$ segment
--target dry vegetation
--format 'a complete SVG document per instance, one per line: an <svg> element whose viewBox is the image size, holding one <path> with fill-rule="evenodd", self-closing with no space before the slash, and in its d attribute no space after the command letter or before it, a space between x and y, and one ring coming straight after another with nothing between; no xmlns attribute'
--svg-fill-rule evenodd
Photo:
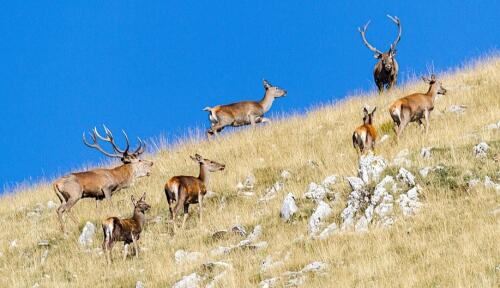
<svg viewBox="0 0 500 288"><path fill-rule="evenodd" d="M426 91L427 85L420 81L401 86L387 95L370 94L350 98L333 106L322 107L302 117L287 118L253 131L246 129L226 135L212 142L192 140L150 156L155 162L152 176L113 196L114 207L110 208L103 202L97 208L93 200L81 200L73 210L79 221L78 226L68 220L69 237L64 238L58 227L55 210L45 209L40 217L28 218L26 214L38 204L57 199L49 184L44 183L0 198L0 287L32 287L35 282L42 287L133 287L138 279L147 287L169 287L185 275L201 271L201 264L210 260L226 260L236 268L219 283L219 287L256 287L260 281L288 270L297 270L312 261L326 261L329 265L327 276L309 276L306 287L336 286L341 287L498 287L500 280L500 214L488 213L499 206L500 195L482 185L467 190L466 181L473 175L479 177L490 176L499 183L500 130L484 130L485 125L500 121L500 58L491 57L480 62L440 76L449 93L437 101L431 119L429 137L425 138L415 123L407 127L398 146L391 140L378 144L377 153L389 160L403 148L409 148L414 167L409 169L416 174L420 167L441 164L447 167L444 172L417 179L423 189L424 207L415 217L406 218L400 217L390 229L373 229L363 234L349 232L335 235L325 240L295 239L307 234L307 219L315 205L307 201L299 200L300 215L290 223L283 223L278 217L283 197L290 191L299 199L311 181L320 182L326 175L356 176L357 157L351 143L351 132L360 123L362 104L378 105L375 124L380 134L388 133L393 137L387 107L393 99L415 91ZM185 231L173 236L170 225L166 220L168 211L163 186L168 177L181 174L196 175L199 167L188 158L195 153L226 164L226 171L212 174L209 190L215 191L219 197L205 201L204 227L198 226L197 207L192 205ZM102 241L101 221L109 215L129 216L132 211L129 194L139 195L146 191L152 208L145 216L150 219L160 215L164 220L160 223L147 223L140 240L143 253L138 260L131 258L124 261L119 257L120 243L114 250L115 264L108 269L104 256L98 252ZM226 256L212 257L208 252L216 247L238 243L238 235L215 241L210 238L211 232L239 223L250 230L259 223L265 228L262 238L270 244L266 249L258 251L236 251ZM243 198L236 195L235 185L252 172L257 180L255 191L259 196L278 179L282 169L288 169L292 174L277 198L266 203L257 203L257 198ZM76 241L87 220L99 225L92 249L81 249ZM283 255L287 250L293 254L283 267L264 273L260 273L260 263L268 255ZM198 261L179 265L175 263L174 252L179 249L202 252L206 256ZM350 191L344 180L335 186L343 200L333 206L335 213L328 222L337 221ZM472 153L472 146L485 140L492 147L487 158L477 160ZM49 254L45 264L39 264L43 249L36 244L45 238L50 241ZM443 112L452 104L467 104L468 108L462 116ZM435 147L432 159L424 160L419 155L420 149L426 146ZM226 199L225 209L219 209L221 197ZM320 164L314 168L307 164L310 159ZM10 249L10 241L17 239L17 247Z"/></svg>

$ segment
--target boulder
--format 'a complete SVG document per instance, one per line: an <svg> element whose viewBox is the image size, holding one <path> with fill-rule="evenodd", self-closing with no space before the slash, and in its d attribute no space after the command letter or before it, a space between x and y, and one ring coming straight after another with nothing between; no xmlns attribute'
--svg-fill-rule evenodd
<svg viewBox="0 0 500 288"><path fill-rule="evenodd" d="M418 187L413 187L406 193L402 193L400 196L398 201L401 209L403 213L403 215L407 216L411 216L417 213L420 208L421 204L418 199L419 189Z"/></svg>
<svg viewBox="0 0 500 288"><path fill-rule="evenodd" d="M485 142L482 142L473 147L473 152L475 156L476 157L480 158L482 157L486 157L489 149L489 145Z"/></svg>
<svg viewBox="0 0 500 288"><path fill-rule="evenodd" d="M292 175L291 174L288 170L283 170L280 175L282 177L280 178L287 179L291 178Z"/></svg>
<svg viewBox="0 0 500 288"><path fill-rule="evenodd" d="M361 178L355 177L347 177L347 180L353 191L358 191L363 190L365 184Z"/></svg>
<svg viewBox="0 0 500 288"><path fill-rule="evenodd" d="M458 114L463 114L465 111L467 107L466 105L450 105L452 106L448 107L447 112Z"/></svg>
<svg viewBox="0 0 500 288"><path fill-rule="evenodd" d="M380 156L375 156L371 152L366 155L362 155L359 161L358 176L362 179L364 183L368 184L374 181L378 181L381 174L385 169L387 165L386 161Z"/></svg>
<svg viewBox="0 0 500 288"><path fill-rule="evenodd" d="M50 199L47 203L47 209L53 209L57 208L57 204L51 200Z"/></svg>
<svg viewBox="0 0 500 288"><path fill-rule="evenodd" d="M191 274L186 276L185 276L180 280L173 285L172 288L195 288L199 287L200 283L203 279L198 274L194 273Z"/></svg>
<svg viewBox="0 0 500 288"><path fill-rule="evenodd" d="M309 233L314 235L320 231L320 227L322 223L323 220L329 216L330 216L333 211L327 203L321 200L315 210L311 216L309 220Z"/></svg>
<svg viewBox="0 0 500 288"><path fill-rule="evenodd" d="M404 168L401 167L398 174L396 178L401 181L402 181L410 186L414 186L416 185L415 180L415 176L410 172Z"/></svg>
<svg viewBox="0 0 500 288"><path fill-rule="evenodd" d="M420 155L422 158L427 159L431 158L431 153L432 147L423 147L422 149L421 147Z"/></svg>
<svg viewBox="0 0 500 288"><path fill-rule="evenodd" d="M295 199L292 193L289 193L285 198L283 201L282 207L280 212L280 216L284 221L288 221L298 210L298 208L295 202Z"/></svg>
<svg viewBox="0 0 500 288"><path fill-rule="evenodd" d="M80 245L80 246L85 247L91 245L93 242L93 238L95 234L96 229L95 225L91 222L88 221L83 228L80 236L78 241Z"/></svg>

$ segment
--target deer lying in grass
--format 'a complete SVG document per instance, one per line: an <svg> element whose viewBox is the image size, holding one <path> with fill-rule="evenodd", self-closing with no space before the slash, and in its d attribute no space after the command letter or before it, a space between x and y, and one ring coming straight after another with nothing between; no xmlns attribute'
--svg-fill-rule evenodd
<svg viewBox="0 0 500 288"><path fill-rule="evenodd" d="M264 118L264 114L269 111L275 98L283 97L287 94L286 90L273 86L267 81L263 79L263 85L265 89L265 97L260 101L246 101L225 105L220 105L213 107L207 107L202 110L209 112L209 119L211 123L211 128L207 130L207 137L218 133L228 126L238 127L239 126L250 125L255 126L256 123L268 122L270 119Z"/></svg>
<svg viewBox="0 0 500 288"><path fill-rule="evenodd" d="M112 249L115 243L116 242L120 241L124 242L124 252L123 259L125 260L128 254L128 244L133 243L134 245L135 255L137 259L139 255L139 247L138 243L145 221L145 212L151 208L145 201L146 193L144 193L142 197L136 202L134 196L131 194L131 201L134 206L133 217L126 219L120 219L116 217L110 217L103 221L102 226L104 237L102 248L104 250L108 264L112 262Z"/></svg>
<svg viewBox="0 0 500 288"><path fill-rule="evenodd" d="M394 129L398 140L405 127L411 122L416 122L420 125L422 125L422 118L425 118L425 133L428 134L430 112L434 109L434 102L437 94L445 95L447 91L442 85L441 81L437 81L435 75L432 75L430 79L423 77L422 78L424 82L430 84L427 93L416 93L406 96L395 101L389 106L389 111L395 125Z"/></svg>
<svg viewBox="0 0 500 288"><path fill-rule="evenodd" d="M57 210L58 217L62 231L66 233L63 216L67 211L75 223L77 222L71 212L71 208L82 198L93 198L97 200L108 199L110 204L112 194L133 184L134 180L141 177L149 176L153 162L137 159L145 150L145 145L139 138L139 147L133 152L128 151L130 147L127 134L123 131L126 141L126 147L123 151L115 144L113 136L110 130L104 126L106 137L101 136L95 127L91 135L93 144L88 143L84 133L83 141L86 146L96 149L105 155L112 158L120 158L123 164L117 167L110 169L96 169L83 172L72 173L56 180L53 184L53 188L61 203ZM99 139L110 143L115 153L109 153L102 149L97 142Z"/></svg>
<svg viewBox="0 0 500 288"><path fill-rule="evenodd" d="M173 177L167 181L164 188L168 204L171 217L175 231L176 227L175 220L177 214L182 206L184 209L184 216L182 224L182 229L184 229L185 223L188 216L188 209L190 204L199 203L199 217L200 225L202 222L202 208L203 198L207 191L206 186L208 183L208 176L209 172L224 171L225 165L204 158L198 154L191 156L191 159L200 164L200 171L198 177L188 176L177 176Z"/></svg>
<svg viewBox="0 0 500 288"><path fill-rule="evenodd" d="M376 106L370 114L365 106L363 110L364 114L363 121L363 125L356 128L353 134L352 139L354 148L362 154L369 150L373 151L377 137L377 132L375 128L372 124L375 111L376 111Z"/></svg>
<svg viewBox="0 0 500 288"><path fill-rule="evenodd" d="M383 92L385 85L387 90L389 90L396 85L399 67L397 62L395 58L396 52L396 47L399 42L401 38L402 30L400 21L398 17L394 17L387 15L398 27L398 35L395 41L390 45L390 49L384 53L379 50L370 44L366 39L365 33L370 22L369 22L364 25L363 29L359 28L358 29L362 37L363 42L365 46L375 53L374 57L379 60L376 64L374 68L374 77L375 83L378 89L379 94Z"/></svg>

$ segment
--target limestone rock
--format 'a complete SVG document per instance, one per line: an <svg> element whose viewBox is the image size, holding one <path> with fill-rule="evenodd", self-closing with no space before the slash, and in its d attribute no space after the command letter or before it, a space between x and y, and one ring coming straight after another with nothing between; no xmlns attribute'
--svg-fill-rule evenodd
<svg viewBox="0 0 500 288"><path fill-rule="evenodd" d="M288 221L298 210L298 208L295 202L295 198L294 198L293 194L289 193L285 198L283 201L282 207L281 209L280 216L284 221Z"/></svg>
<svg viewBox="0 0 500 288"><path fill-rule="evenodd" d="M480 158L481 157L486 157L489 149L489 145L485 142L482 142L473 147L473 152L475 156L476 157Z"/></svg>
<svg viewBox="0 0 500 288"><path fill-rule="evenodd" d="M83 229L80 236L78 241L81 247L82 246L83 247L91 245L93 242L93 238L95 234L96 229L95 225L91 222L87 221Z"/></svg>
<svg viewBox="0 0 500 288"><path fill-rule="evenodd" d="M404 168L401 167L397 176L397 179L402 181L409 185L410 186L414 186L416 185L415 180L415 176L410 172Z"/></svg>
<svg viewBox="0 0 500 288"><path fill-rule="evenodd" d="M368 184L374 181L378 181L381 174L385 169L387 165L386 161L380 156L376 156L371 153L361 156L359 163L358 173L360 178L362 179L364 183Z"/></svg>
<svg viewBox="0 0 500 288"><path fill-rule="evenodd" d="M197 274L196 273L192 273L192 274L185 276L180 280L173 285L172 288L195 288L199 287L200 283L203 279Z"/></svg>
<svg viewBox="0 0 500 288"><path fill-rule="evenodd" d="M330 216L333 211L327 203L321 200L309 220L309 233L314 235L320 231L320 227L323 220L329 216Z"/></svg>

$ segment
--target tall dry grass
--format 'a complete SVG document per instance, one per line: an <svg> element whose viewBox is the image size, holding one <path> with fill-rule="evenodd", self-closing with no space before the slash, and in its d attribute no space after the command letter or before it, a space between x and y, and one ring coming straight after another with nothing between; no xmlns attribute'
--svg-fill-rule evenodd
<svg viewBox="0 0 500 288"><path fill-rule="evenodd" d="M113 196L114 207L110 208L102 203L97 209L93 200L81 200L73 210L79 221L78 226L68 220L69 238L64 238L58 227L55 210L45 210L39 218L27 218L27 212L38 204L57 199L49 184L42 184L0 198L0 287L32 287L36 282L42 287L133 287L138 279L148 287L169 287L183 276L195 272L201 272L201 264L210 260L226 260L236 268L219 283L219 287L255 287L262 280L289 270L297 270L315 259L329 263L328 275L308 278L306 287L498 287L500 272L500 216L488 212L499 206L499 194L480 185L473 189L465 189L468 178L490 176L499 182L499 163L494 160L500 152L500 132L486 130L483 126L500 121L500 58L492 57L440 76L449 94L436 101L428 137L424 137L417 125L409 125L397 146L392 140L377 145L377 153L390 160L401 149L409 149L414 174L421 167L441 164L447 167L444 172L417 179L423 190L424 207L418 215L410 218L399 217L391 229L372 229L367 233L342 233L321 241L307 239L307 218L315 207L311 202L299 201L300 215L291 223L283 223L279 217L281 200L290 191L299 199L310 182L318 182L328 175L351 176L356 174L357 156L351 144L351 132L361 121L361 109L364 104L378 107L375 123L380 133L392 134L387 106L395 99L415 91L427 91L426 83L418 82L403 85L386 95L367 94L349 98L333 106L323 107L301 116L286 118L255 130L247 129L221 137L211 142L186 140L183 144L150 156L156 162L152 176ZM188 158L194 152L227 165L226 171L212 174L209 190L215 191L219 197L205 201L204 226L198 226L197 209L192 207L186 230L173 236L167 218L167 205L162 186L168 178L179 174L196 175L199 167ZM140 240L142 251L140 258L122 261L119 256L120 244L114 250L115 263L110 267L106 266L104 256L99 254L102 237L100 226L101 220L110 215L130 216L132 210L130 194L138 195L148 192L148 202L153 206L146 218L162 216L164 220L157 224L147 224ZM238 243L237 235L218 241L211 240L210 233L237 223L243 224L249 230L259 223L265 228L262 238L270 244L262 251L238 251L225 256L213 257L208 253L212 248ZM282 169L290 170L293 177L285 182L285 188L276 199L266 203L258 203L256 198L237 197L235 185L250 173L257 177L256 191L259 196L278 179ZM81 249L77 243L78 235L87 220L99 225L95 241L90 249ZM264 273L260 273L260 263L268 255L280 256L289 251L292 255L283 267ZM179 265L175 263L174 252L179 249L201 252L205 255L202 260ZM344 180L334 187L343 200L333 206L335 213L327 222L337 221L350 191ZM472 154L472 146L483 139L492 147L487 159L476 159ZM39 263L44 248L38 247L37 242L43 239L50 240L49 254L44 266ZM463 115L442 112L453 103L469 106ZM435 147L432 159L425 160L418 156L421 147ZM17 240L17 248L9 248L12 240ZM314 160L319 166L308 165L309 160ZM225 208L221 209L221 198L225 198Z"/></svg>

